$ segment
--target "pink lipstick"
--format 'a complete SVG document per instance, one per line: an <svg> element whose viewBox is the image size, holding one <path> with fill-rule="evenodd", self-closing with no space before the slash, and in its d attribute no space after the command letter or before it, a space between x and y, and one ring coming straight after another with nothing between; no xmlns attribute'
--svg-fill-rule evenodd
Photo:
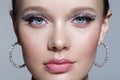
<svg viewBox="0 0 120 80"><path fill-rule="evenodd" d="M46 63L45 62L45 67L49 72L56 73L64 73L70 70L74 62L71 61L66 59L54 59L56 58L52 59Z"/></svg>

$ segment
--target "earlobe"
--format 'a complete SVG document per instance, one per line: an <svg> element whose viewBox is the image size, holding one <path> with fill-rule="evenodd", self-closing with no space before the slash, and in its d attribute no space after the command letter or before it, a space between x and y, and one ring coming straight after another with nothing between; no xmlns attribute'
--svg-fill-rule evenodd
<svg viewBox="0 0 120 80"><path fill-rule="evenodd" d="M98 45L102 44L100 43L103 42L105 36L109 28L109 20L112 14L113 13L109 10L106 16L103 20L101 30L99 40Z"/></svg>

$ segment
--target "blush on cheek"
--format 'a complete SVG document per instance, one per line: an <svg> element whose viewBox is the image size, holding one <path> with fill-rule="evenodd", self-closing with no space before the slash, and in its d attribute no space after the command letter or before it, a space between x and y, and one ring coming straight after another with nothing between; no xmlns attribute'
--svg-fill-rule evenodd
<svg viewBox="0 0 120 80"><path fill-rule="evenodd" d="M96 49L94 48L90 50L86 49L85 54L82 54L81 58L80 59L84 62L89 63L93 63L93 62L95 58L96 53Z"/></svg>
<svg viewBox="0 0 120 80"><path fill-rule="evenodd" d="M83 54L81 54L82 58L81 56L81 60L85 60L87 62L93 63L94 60L96 55L96 50L98 43L99 37L99 33L95 31L92 32L94 33L89 34L89 38L88 35L84 40L84 42L80 45L82 45L81 49L82 48L81 50L83 51ZM97 34L94 34L95 33Z"/></svg>
<svg viewBox="0 0 120 80"><path fill-rule="evenodd" d="M93 43L89 44L90 45L86 44L88 45L84 50L83 54L81 54L79 58L80 62L80 64L83 70L81 71L84 72L85 76L87 72L88 73L89 72L91 68L94 63L95 58L96 54L96 43L93 44Z"/></svg>
<svg viewBox="0 0 120 80"><path fill-rule="evenodd" d="M37 59L35 57L40 55L37 55L38 51L37 53L37 48L38 48L36 43L34 43L36 42L31 39L22 38L22 42L23 54L24 58L26 62L29 61L33 62L31 61Z"/></svg>

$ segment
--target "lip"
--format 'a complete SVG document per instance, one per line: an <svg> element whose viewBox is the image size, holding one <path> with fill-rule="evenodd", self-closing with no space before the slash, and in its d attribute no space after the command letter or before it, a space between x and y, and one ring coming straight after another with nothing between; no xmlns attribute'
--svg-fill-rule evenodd
<svg viewBox="0 0 120 80"><path fill-rule="evenodd" d="M64 73L70 70L72 67L74 63L74 62L67 59L54 59L56 58L50 60L46 63L44 63L45 67L47 70L48 71L54 73Z"/></svg>

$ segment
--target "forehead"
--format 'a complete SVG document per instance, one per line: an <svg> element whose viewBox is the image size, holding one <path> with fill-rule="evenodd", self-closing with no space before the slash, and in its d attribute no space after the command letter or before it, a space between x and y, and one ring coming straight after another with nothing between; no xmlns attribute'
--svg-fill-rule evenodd
<svg viewBox="0 0 120 80"><path fill-rule="evenodd" d="M60 11L64 12L62 11L68 11L73 8L81 7L85 7L83 8L87 7L88 9L88 7L94 9L96 12L101 13L102 10L103 12L103 0L19 0L19 7L22 11L23 10L30 7L42 7L47 10L49 11L62 12Z"/></svg>

